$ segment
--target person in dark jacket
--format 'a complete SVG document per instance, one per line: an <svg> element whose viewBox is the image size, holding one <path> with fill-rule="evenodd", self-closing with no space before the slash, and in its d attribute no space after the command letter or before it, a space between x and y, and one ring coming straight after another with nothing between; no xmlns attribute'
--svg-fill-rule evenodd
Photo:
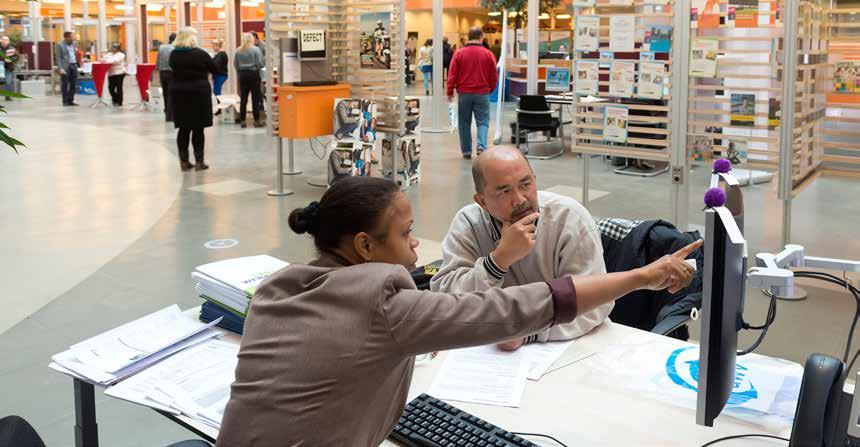
<svg viewBox="0 0 860 447"><path fill-rule="evenodd" d="M597 222L604 250L604 259L607 272L625 271L638 266L643 266L700 238L700 234L696 232L685 233L678 230L671 223L661 220L639 221L611 218L605 218ZM702 275L704 264L704 248L698 248L690 259L696 259L697 269L690 284L685 288L675 293L665 291L639 291L633 292L616 301L615 306L610 315L610 319L614 322L647 331L651 331L673 306L678 307L681 312L689 315L690 307L701 303ZM682 326L665 335L684 340L689 339L689 332L686 326Z"/></svg>
<svg viewBox="0 0 860 447"><path fill-rule="evenodd" d="M454 53L454 50L448 41L448 37L443 37L443 70L444 68L443 77L443 81L447 82L448 72Z"/></svg>
<svg viewBox="0 0 860 447"><path fill-rule="evenodd" d="M215 74L213 74L213 92L216 97L220 97L222 94L222 87L228 78L228 65L229 59L227 54L223 49L223 39L215 39L213 42L213 47L216 53L212 58L217 70Z"/></svg>
<svg viewBox="0 0 860 447"><path fill-rule="evenodd" d="M204 128L213 126L212 93L209 82L209 75L218 72L215 64L209 54L198 47L197 33L195 29L188 27L180 31L175 42L175 48L170 55L169 63L173 73L173 78L170 88L174 124L178 131L177 140L181 169L186 172L192 168L198 171L210 168L204 162ZM188 153L189 137L193 146L196 165L191 165Z"/></svg>

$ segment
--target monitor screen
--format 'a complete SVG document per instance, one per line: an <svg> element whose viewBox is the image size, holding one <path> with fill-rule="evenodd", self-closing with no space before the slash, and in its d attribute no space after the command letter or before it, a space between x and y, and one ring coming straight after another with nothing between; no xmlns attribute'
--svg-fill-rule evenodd
<svg viewBox="0 0 860 447"><path fill-rule="evenodd" d="M741 328L746 274L746 242L731 213L726 207L706 210L705 251L701 323L696 422L700 425L711 426L728 401L734 387L737 350L738 332Z"/></svg>
<svg viewBox="0 0 860 447"><path fill-rule="evenodd" d="M299 59L304 61L311 60L322 60L326 59L326 34L325 30L319 29L314 30L298 30Z"/></svg>
<svg viewBox="0 0 860 447"><path fill-rule="evenodd" d="M548 92L567 92L571 90L570 79L570 68L548 67L546 73L546 83L545 90Z"/></svg>

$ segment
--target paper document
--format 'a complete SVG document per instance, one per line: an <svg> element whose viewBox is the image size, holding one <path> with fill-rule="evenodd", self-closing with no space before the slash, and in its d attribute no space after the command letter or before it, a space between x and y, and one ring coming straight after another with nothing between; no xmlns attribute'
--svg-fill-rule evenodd
<svg viewBox="0 0 860 447"><path fill-rule="evenodd" d="M217 428L208 417L201 415L222 415L230 394L230 388L235 379L235 371L239 346L235 344L218 340L210 341L188 349L106 390L107 395L147 406L156 406L167 407Z"/></svg>
<svg viewBox="0 0 860 447"><path fill-rule="evenodd" d="M524 351L504 352L492 345L450 351L435 378L428 393L440 399L510 407L519 407L521 401L530 367Z"/></svg>
<svg viewBox="0 0 860 447"><path fill-rule="evenodd" d="M181 312L176 304L71 346L71 350L80 361L105 372L113 373L162 350L180 341L205 330L214 324L206 324L190 319Z"/></svg>
<svg viewBox="0 0 860 447"><path fill-rule="evenodd" d="M526 345L519 349L524 352L528 366L528 380L538 381L542 376L548 372L550 367L564 354L574 341L560 342L537 343Z"/></svg>

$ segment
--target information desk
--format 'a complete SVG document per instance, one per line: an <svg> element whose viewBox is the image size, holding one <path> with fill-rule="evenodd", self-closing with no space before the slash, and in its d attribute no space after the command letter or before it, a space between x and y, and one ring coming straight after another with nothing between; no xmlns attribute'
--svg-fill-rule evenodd
<svg viewBox="0 0 860 447"><path fill-rule="evenodd" d="M509 431L548 434L571 446L682 446L695 447L724 436L755 433L767 433L763 428L724 416L717 418L714 429L695 425L695 411L632 394L621 386L611 389L596 381L586 359L546 374L539 382L528 381L520 408L510 408L455 402L450 403ZM662 336L609 322L573 342L572 347L598 354L613 344L621 343L626 337L635 334L658 339ZM94 387L75 378L76 430L78 438L97 439L95 419ZM442 353L436 359L416 366L410 391L410 399L428 390L446 355ZM186 417L162 413L166 417L212 442L217 438L217 430ZM784 446L786 442L764 439L740 439L722 442L719 446ZM538 438L528 438L537 445L556 446L554 442ZM227 331L224 340L239 343L239 335ZM199 307L184 312L189 318L196 319L199 314ZM79 442L77 447L98 445L91 442ZM791 434L787 431L783 433L769 433L785 437ZM382 446L397 446L394 442L386 441Z"/></svg>
<svg viewBox="0 0 860 447"><path fill-rule="evenodd" d="M332 135L333 129L334 99L339 98L348 98L352 88L346 84L337 84L324 86L307 86L299 87L291 85L282 85L278 87L278 112L279 134L281 138L300 139Z"/></svg>

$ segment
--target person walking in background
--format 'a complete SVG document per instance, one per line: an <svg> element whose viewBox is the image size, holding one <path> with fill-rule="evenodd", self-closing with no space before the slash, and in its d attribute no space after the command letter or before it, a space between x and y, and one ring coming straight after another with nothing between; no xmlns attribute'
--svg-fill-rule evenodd
<svg viewBox="0 0 860 447"><path fill-rule="evenodd" d="M196 29L188 27L181 30L176 39L174 50L170 53L169 62L173 76L170 88L174 126L178 129L177 140L181 169L186 172L192 168L198 171L210 168L204 162L204 128L213 126L212 93L209 81L209 76L216 73L216 67L210 55L199 47ZM193 147L196 164L192 166L189 160L189 138Z"/></svg>
<svg viewBox="0 0 860 447"><path fill-rule="evenodd" d="M432 39L427 39L424 45L419 50L419 60L418 65L422 73L426 95L430 96L430 82L432 79L433 64L432 55L432 47L433 43Z"/></svg>
<svg viewBox="0 0 860 447"><path fill-rule="evenodd" d="M487 38L483 38L483 39L481 43L483 47L489 50L490 48L490 46Z"/></svg>
<svg viewBox="0 0 860 447"><path fill-rule="evenodd" d="M16 66L19 56L15 47L11 46L10 39L7 35L3 35L0 39L0 51L6 58L4 65L5 71L5 85L4 90L14 93L15 91L15 72ZM11 101L12 97L6 95L6 101Z"/></svg>
<svg viewBox="0 0 860 447"><path fill-rule="evenodd" d="M55 46L54 57L54 63L58 72L61 77L61 89L63 102L63 106L77 106L74 100L78 70L77 54L74 39L74 34L70 31L63 32L63 40Z"/></svg>
<svg viewBox="0 0 860 447"><path fill-rule="evenodd" d="M108 90L112 99L113 106L122 106L123 100L123 84L126 73L126 55L121 49L119 43L113 43L109 52L102 57L102 62L111 64L108 73Z"/></svg>
<svg viewBox="0 0 860 447"><path fill-rule="evenodd" d="M222 88L228 77L228 65L229 59L227 54L223 49L223 40L219 38L214 40L212 43L216 53L213 57L213 61L215 64L217 71L213 76L213 92L216 97L220 97L222 94Z"/></svg>
<svg viewBox="0 0 860 447"><path fill-rule="evenodd" d="M449 102L453 101L454 92L458 92L458 124L460 139L461 152L464 159L471 159L472 149L471 124L473 113L477 127L477 149L478 155L487 148L487 138L489 123L489 94L495 88L498 78L495 58L491 52L482 46L481 41L483 34L480 28L475 27L470 29L468 33L469 43L463 48L455 53L450 67L447 88L447 94Z"/></svg>
<svg viewBox="0 0 860 447"><path fill-rule="evenodd" d="M173 75L169 62L170 55L174 49L173 43L176 38L176 33L171 33L169 37L169 42L160 45L158 51L156 67L159 72L159 80L162 90L162 95L164 102L165 121L169 122L173 121L173 114L170 105L170 101L169 90Z"/></svg>
<svg viewBox="0 0 860 447"><path fill-rule="evenodd" d="M255 38L251 33L243 35L242 45L236 52L234 59L234 68L238 74L240 91L240 121L242 129L246 127L247 102L249 94L252 96L252 113L255 127L262 127L265 125L260 120L260 111L262 103L261 80L261 71L264 66L264 56L259 48L254 45Z"/></svg>
<svg viewBox="0 0 860 447"><path fill-rule="evenodd" d="M493 46L489 49L493 54L495 58L497 63L501 60L500 59L502 51L500 40L496 39Z"/></svg>
<svg viewBox="0 0 860 447"><path fill-rule="evenodd" d="M443 37L443 50L442 48L443 56L443 81L447 81L448 72L452 58L453 58L454 51L452 47L448 41L448 37Z"/></svg>

